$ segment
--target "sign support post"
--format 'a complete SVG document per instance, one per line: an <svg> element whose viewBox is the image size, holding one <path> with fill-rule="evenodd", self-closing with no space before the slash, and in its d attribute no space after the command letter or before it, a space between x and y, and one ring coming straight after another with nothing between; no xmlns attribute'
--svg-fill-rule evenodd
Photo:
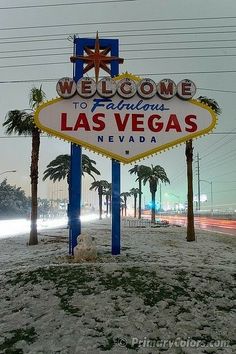
<svg viewBox="0 0 236 354"><path fill-rule="evenodd" d="M112 254L115 255L120 254L120 221L121 223L120 216L120 162L116 161L117 160L112 159ZM111 64L111 76L113 77L119 74L119 65L118 61L112 61ZM119 53L118 40L110 40L114 43L111 51L111 55L118 57Z"/></svg>
<svg viewBox="0 0 236 354"><path fill-rule="evenodd" d="M81 212L81 190L82 168L82 151L81 146L71 143L71 152L70 167L69 190L69 206L68 210L69 228L69 254L74 254L73 250L77 243L77 238L81 233L81 222L80 218ZM83 65L82 61L75 62L73 77L76 82L83 76ZM83 49L81 41L74 37L74 54L78 55L83 53Z"/></svg>
<svg viewBox="0 0 236 354"><path fill-rule="evenodd" d="M81 189L82 167L82 150L80 146L72 143L71 146L71 152L70 175L70 182L69 180L70 185L69 192L69 206L68 210L69 222L69 254L73 254L74 247L77 245L77 238L81 233L81 222L80 218L81 208Z"/></svg>
<svg viewBox="0 0 236 354"><path fill-rule="evenodd" d="M120 201L120 163L112 158L112 255L115 255L120 254Z"/></svg>

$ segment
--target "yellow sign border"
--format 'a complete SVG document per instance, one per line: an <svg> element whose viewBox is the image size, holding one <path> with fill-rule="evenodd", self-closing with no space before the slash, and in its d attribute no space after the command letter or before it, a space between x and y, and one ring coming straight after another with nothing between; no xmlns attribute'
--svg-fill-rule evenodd
<svg viewBox="0 0 236 354"><path fill-rule="evenodd" d="M140 154L136 155L131 158L125 158L121 156L103 149L95 146L86 142L79 140L73 137L67 137L63 134L50 128L48 128L42 125L39 120L39 115L40 111L46 107L64 99L62 98L55 98L40 105L36 111L34 116L34 120L36 125L39 129L59 138L64 140L70 142L80 145L95 152L106 156L119 161L125 164L128 164L141 159L145 158L149 156L168 149L183 143L189 140L194 139L207 134L212 130L213 130L217 123L217 116L215 112L208 106L200 102L195 99L186 100L186 104L193 104L199 106L204 109L208 110L212 117L212 121L211 125L207 128L200 131L181 138L160 146L152 149ZM123 78L129 78L139 82L140 78L137 76L136 76L127 72L114 78L115 80L119 80Z"/></svg>

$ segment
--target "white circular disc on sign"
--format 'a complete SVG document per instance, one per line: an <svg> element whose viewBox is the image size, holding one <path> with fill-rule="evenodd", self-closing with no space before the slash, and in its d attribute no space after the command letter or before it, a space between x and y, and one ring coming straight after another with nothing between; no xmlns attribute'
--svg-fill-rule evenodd
<svg viewBox="0 0 236 354"><path fill-rule="evenodd" d="M176 95L177 89L176 85L174 81L170 79L162 79L157 85L157 92L160 97L164 99L168 99L172 98Z"/></svg>
<svg viewBox="0 0 236 354"><path fill-rule="evenodd" d="M116 82L111 78L109 77L104 77L98 82L97 86L97 90L98 94L102 97L111 97L115 95L117 88Z"/></svg>
<svg viewBox="0 0 236 354"><path fill-rule="evenodd" d="M195 95L196 91L196 86L193 81L186 79L184 79L179 82L177 86L177 93L180 98L186 100L190 99Z"/></svg>
<svg viewBox="0 0 236 354"><path fill-rule="evenodd" d="M68 77L63 77L57 82L56 86L56 90L59 96L63 98L69 98L73 96L76 92L76 84L74 80L72 78Z"/></svg>
<svg viewBox="0 0 236 354"><path fill-rule="evenodd" d="M77 86L77 92L81 97L85 98L89 98L93 96L96 92L96 82L92 79L88 77L84 77L79 80L78 79Z"/></svg>
<svg viewBox="0 0 236 354"><path fill-rule="evenodd" d="M137 91L139 95L143 98L151 98L156 94L157 86L156 88L156 83L152 80L148 78L144 78L138 83L137 87Z"/></svg>
<svg viewBox="0 0 236 354"><path fill-rule="evenodd" d="M121 97L125 98L129 98L133 97L136 93L137 89L136 87L136 83L131 79L127 78L124 78L119 81L117 85L117 92Z"/></svg>

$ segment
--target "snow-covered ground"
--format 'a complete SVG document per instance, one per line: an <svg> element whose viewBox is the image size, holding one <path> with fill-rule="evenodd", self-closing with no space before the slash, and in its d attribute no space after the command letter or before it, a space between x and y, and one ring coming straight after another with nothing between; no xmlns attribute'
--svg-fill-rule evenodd
<svg viewBox="0 0 236 354"><path fill-rule="evenodd" d="M83 223L83 231L95 237L98 250L98 258L96 262L75 264L68 255L67 230L63 229L40 231L40 243L36 246L27 247L28 235L0 239L0 280L1 284L0 319L0 353L46 353L78 354L89 353L164 353L168 354L195 353L236 353L235 327L236 319L235 279L236 275L236 259L235 254L236 238L197 230L197 242L186 243L186 229L181 227L143 228L123 226L122 234L122 253L118 256L110 256L111 233L109 220L102 220Z"/></svg>

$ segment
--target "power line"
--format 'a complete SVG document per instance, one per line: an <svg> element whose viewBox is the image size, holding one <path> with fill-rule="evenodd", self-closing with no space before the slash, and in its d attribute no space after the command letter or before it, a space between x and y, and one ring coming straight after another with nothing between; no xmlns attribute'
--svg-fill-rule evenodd
<svg viewBox="0 0 236 354"><path fill-rule="evenodd" d="M44 48L24 49L15 50L17 49L11 50L1 51L1 53L11 53L28 52L42 51L53 50L57 50L72 49L72 46L67 46L65 47L59 47L51 48L53 47L48 48Z"/></svg>
<svg viewBox="0 0 236 354"><path fill-rule="evenodd" d="M103 1L89 1L83 2L67 3L53 4L35 5L28 5L18 6L4 7L0 7L0 10L6 10L19 9L38 8L54 7L65 6L82 5L101 4L111 3L130 2L134 2L138 0L105 0L107 1L101 0Z"/></svg>
<svg viewBox="0 0 236 354"><path fill-rule="evenodd" d="M176 75L195 74L212 74L231 73L236 73L236 70L215 70L213 71L196 71L176 72L172 72L152 73L138 73L135 75L140 76L155 76ZM9 68L36 66L55 65L70 64L69 60L68 62L53 62L41 63L27 64L11 65L1 66L0 69Z"/></svg>
<svg viewBox="0 0 236 354"><path fill-rule="evenodd" d="M236 183L236 180L232 181L214 181L214 183Z"/></svg>
<svg viewBox="0 0 236 354"><path fill-rule="evenodd" d="M58 77L56 78L46 78L19 80L14 80L0 81L0 84L19 84L24 83L43 82L57 82L59 78ZM236 91L224 90L207 88L197 87L197 89L202 90L213 91L229 93L236 93ZM209 135L219 135L217 134L226 135L235 135L236 133L236 132L232 131L227 131L223 132L210 132ZM154 73L153 75L155 75Z"/></svg>
<svg viewBox="0 0 236 354"><path fill-rule="evenodd" d="M0 84L18 84L25 83L42 82L57 82L58 80L58 78L44 78L40 79L34 79L18 80L14 80L0 81Z"/></svg>
<svg viewBox="0 0 236 354"><path fill-rule="evenodd" d="M208 32L209 31L195 32L189 32L161 33L154 33L142 34L144 33L138 34L121 34L120 33L119 38L126 37L139 37L162 36L170 36L187 35L216 34L223 34L236 33L236 30L232 31L223 31L225 32L220 31ZM62 41L66 39L64 38L53 38L51 39L40 39L26 40L10 41L0 42L0 44L5 44L24 43L40 42L57 41ZM116 33L113 35L109 34L111 35L105 35L102 37L106 38L110 38L117 37Z"/></svg>
<svg viewBox="0 0 236 354"><path fill-rule="evenodd" d="M216 193L230 192L236 190L236 189L228 189L228 190L214 191L214 193L215 193L218 194Z"/></svg>
<svg viewBox="0 0 236 354"><path fill-rule="evenodd" d="M19 80L14 80L0 81L0 84L19 84L24 83L43 82L57 82L59 78L58 77L56 78L46 78ZM207 88L197 87L198 90L203 90L220 92L227 93L236 93L236 91L226 90L215 89ZM210 132L209 135L235 135L236 133L236 132L232 131L226 131L224 132ZM155 75L154 73L153 75Z"/></svg>
<svg viewBox="0 0 236 354"><path fill-rule="evenodd" d="M232 93L236 93L236 91L228 90L213 89L203 88L200 87L197 89L201 90L212 91L219 92ZM228 132L234 134L236 133L230 132ZM215 134L217 134L216 132Z"/></svg>
<svg viewBox="0 0 236 354"><path fill-rule="evenodd" d="M137 52L158 51L165 51L190 50L200 50L229 49L236 49L236 46L215 46L211 47L185 47L165 48L146 48L126 49L121 49L120 53L121 52ZM44 48L36 49L15 50L0 51L2 52L0 53L9 53L28 52L34 51L49 50L56 50L73 49L72 45L71 47L67 46L67 47ZM71 54L66 52L61 54ZM6 44L1 42L0 42L0 44ZM58 55L57 53L55 54L51 54L54 55ZM155 43L153 44L157 44L159 43ZM5 42L8 43L10 42Z"/></svg>
<svg viewBox="0 0 236 354"><path fill-rule="evenodd" d="M7 44L24 43L31 43L40 42L57 41L63 41L66 39L64 38L54 38L50 39L40 39L28 40L24 40L18 41L20 40L14 41L12 41L0 42L1 45Z"/></svg>
<svg viewBox="0 0 236 354"><path fill-rule="evenodd" d="M23 138L32 138L32 135L15 135L17 136L11 135L12 136L7 135L5 136L0 136L0 139L8 139ZM45 135L40 135L40 138L50 138L53 136L49 135L51 136Z"/></svg>
<svg viewBox="0 0 236 354"><path fill-rule="evenodd" d="M66 24L44 25L31 26L13 27L8 27L0 28L0 31L16 30L29 29L50 28L67 27L76 26L107 25L121 24L142 23L164 22L183 21L197 21L208 20L206 21L213 20L223 20L236 19L236 16L221 16L219 17L209 17L187 18L177 18L167 19L159 18L161 19L134 20L114 21L92 22L80 23Z"/></svg>
<svg viewBox="0 0 236 354"><path fill-rule="evenodd" d="M226 151L222 151L224 159L221 163L224 163L225 160L232 157L236 157L235 151L229 150L231 151L224 152ZM212 162L214 165L216 162L219 163L219 157L218 154L216 158L215 156L214 158L209 160L205 160L205 163L207 163L207 167L209 167L209 163L211 166ZM204 161L203 162L204 164Z"/></svg>
<svg viewBox="0 0 236 354"><path fill-rule="evenodd" d="M186 47L178 48L153 48L129 49L125 49L120 51L123 52L128 52L141 51L139 52L146 51L158 51L175 50L203 50L220 49L235 49L236 47L236 46L216 46L212 47Z"/></svg>
<svg viewBox="0 0 236 354"><path fill-rule="evenodd" d="M236 55L236 54L209 54L207 55L192 55L172 56L174 55L169 56L149 57L136 57L126 58L125 61L133 60L152 60L171 59L180 59L199 58L203 58L224 57L235 57ZM8 57L10 56L0 57L0 59L12 59L25 58L44 57L51 56L49 57L57 56L68 55L72 53L48 53L46 54L26 55L15 56L11 58ZM138 50L132 50L135 51L140 51Z"/></svg>
<svg viewBox="0 0 236 354"><path fill-rule="evenodd" d="M223 161L219 161L219 157L216 157L218 158L211 160L213 161L208 164L208 163L207 161L207 166L203 167L203 169L205 169L214 168L214 169L220 166L221 166L226 163L229 163L229 161L234 160L236 158L235 151L233 155L226 156L228 155L224 156L224 157Z"/></svg>
<svg viewBox="0 0 236 354"><path fill-rule="evenodd" d="M217 26L203 26L181 27L160 28L156 28L131 29L115 30L103 30L98 33L101 35L107 33L111 34L112 33L116 33L114 34L121 33L134 32L159 31L173 31L180 30L209 29L228 28L232 28L236 27L236 25L219 25ZM75 33L62 33L58 34L44 34L36 35L18 36L4 37L0 37L0 40L19 39L34 38L38 38L63 36L72 36L76 35ZM94 30L89 32L81 32L77 34L78 36L94 34ZM135 1L137 0L132 0ZM228 32L223 32L226 33Z"/></svg>
<svg viewBox="0 0 236 354"><path fill-rule="evenodd" d="M234 136L232 139L232 137L226 140L227 141L222 141L228 137L226 136L222 138L221 138L213 144L212 143L211 148L216 145L216 144L221 143L218 147L215 148L211 151L202 156L202 160L203 159L208 156L212 153L218 150L224 145L224 146L233 141L234 140ZM235 132L236 131L236 127L234 130L233 128L233 132Z"/></svg>
<svg viewBox="0 0 236 354"><path fill-rule="evenodd" d="M228 172L218 175L214 175L213 180L215 177L219 177L233 173L235 173L236 171L236 170L231 170L233 171Z"/></svg>
<svg viewBox="0 0 236 354"><path fill-rule="evenodd" d="M135 74L138 76L158 76L163 75L161 76L168 75L175 75L192 74L208 74L215 73L213 74L224 73L235 73L236 71L236 70L219 70L217 71L199 71L177 72L171 72L153 73L147 73Z"/></svg>
<svg viewBox="0 0 236 354"><path fill-rule="evenodd" d="M163 59L170 58L168 59L177 58L194 58L194 57L198 58L203 57L203 58L208 57L229 57L236 56L236 54L208 54L204 55L192 55L176 56L170 55L172 56L158 57L134 57L124 59L126 60L140 60L159 59ZM234 47L221 47L189 48L157 48L137 49L125 50L121 50L122 54L124 52L138 52L159 51L180 50L211 49L235 49L236 47L236 46ZM0 57L0 59L9 59L26 58L30 58L48 56L69 55L72 53L66 52L64 53L51 53L41 54L21 55L17 55L13 57L6 56ZM54 48L50 49L54 51ZM18 53L15 50L14 53Z"/></svg>
<svg viewBox="0 0 236 354"><path fill-rule="evenodd" d="M209 43L216 42L229 42L236 41L236 39L212 39L210 40L191 40L177 41L173 41L155 42L147 42L129 43L122 43L122 46L126 46L126 45L130 46L137 45L160 45L164 44L189 43L200 43L211 42Z"/></svg>
<svg viewBox="0 0 236 354"><path fill-rule="evenodd" d="M214 39L210 40L195 40L179 41L175 41L155 42L149 42L129 43L122 43L121 45L122 47L126 46L147 45L160 45L164 44L166 45L170 44L191 43L196 43L211 42L209 43L216 42L232 42L236 41L236 39ZM72 49L72 46L67 46L65 47L45 48L17 49L11 50L1 51L1 53L10 53L29 52L42 51L53 50L57 50ZM236 48L236 47L202 47L200 48L186 48L187 49L227 49L232 49ZM179 50L180 48L166 48L166 50ZM163 50L162 48L158 48L158 50ZM181 49L185 50L185 48L183 48Z"/></svg>

